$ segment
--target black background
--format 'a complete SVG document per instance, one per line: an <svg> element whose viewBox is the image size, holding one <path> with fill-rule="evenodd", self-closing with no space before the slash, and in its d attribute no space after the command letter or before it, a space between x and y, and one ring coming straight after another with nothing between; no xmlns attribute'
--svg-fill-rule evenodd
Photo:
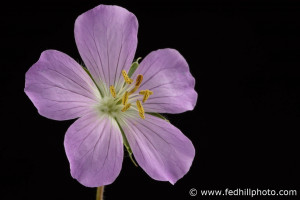
<svg viewBox="0 0 300 200"><path fill-rule="evenodd" d="M196 90L198 94L198 101L194 111L168 116L172 123L181 129L192 141L196 149L196 157L188 174L173 186L169 183L152 180L141 168L136 168L125 153L122 171L114 183L106 187L105 194L106 199L163 199L202 199L199 193L201 189L249 188L254 189L298 189L298 196L300 191L299 162L299 124L300 112L299 105L300 69L300 5L294 2L250 1L236 2L200 1L200 3L185 1L180 3L155 1L141 1L137 3L130 1L47 1L29 2L11 2L7 6L1 5L1 100L0 179L0 199L94 199L95 189L82 186L70 176L69 165L63 147L64 134L74 120L60 122L47 119L39 115L31 102L23 92L25 75L30 66L38 60L41 52L47 49L57 49L80 61L73 34L74 23L77 16L101 3L119 5L134 13L139 21L138 46L136 57L144 57L153 50L169 47L179 50L189 63L191 72L196 79ZM198 196L190 198L189 191L192 187L198 189Z"/></svg>

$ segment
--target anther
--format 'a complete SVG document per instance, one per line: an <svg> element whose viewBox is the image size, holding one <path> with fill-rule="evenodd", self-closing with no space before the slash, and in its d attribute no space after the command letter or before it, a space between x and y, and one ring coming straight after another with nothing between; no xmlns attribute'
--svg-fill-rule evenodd
<svg viewBox="0 0 300 200"><path fill-rule="evenodd" d="M110 91L113 97L115 98L116 97L116 93L115 89L113 85L110 86Z"/></svg>
<svg viewBox="0 0 300 200"><path fill-rule="evenodd" d="M144 113L139 112L140 117L143 119L145 119L145 117Z"/></svg>
<svg viewBox="0 0 300 200"><path fill-rule="evenodd" d="M133 92L137 91L142 82L143 78L143 75L138 75L136 79L135 87L131 90L129 91L129 95L135 93Z"/></svg>
<svg viewBox="0 0 300 200"><path fill-rule="evenodd" d="M143 119L145 119L144 110L144 109L140 101L138 100L137 99L136 103L139 113L140 117Z"/></svg>
<svg viewBox="0 0 300 200"><path fill-rule="evenodd" d="M124 112L130 108L131 104L132 103L129 103L127 104L123 107L121 111Z"/></svg>
<svg viewBox="0 0 300 200"><path fill-rule="evenodd" d="M136 79L136 80L135 86L140 86L140 84L141 84L143 79L143 75L139 74Z"/></svg>
<svg viewBox="0 0 300 200"><path fill-rule="evenodd" d="M145 90L141 90L139 93L140 95L144 95L146 91Z"/></svg>
<svg viewBox="0 0 300 200"><path fill-rule="evenodd" d="M144 103L149 97L149 96L153 94L153 92L147 89L148 90L141 90L139 93L139 94L144 95L142 102Z"/></svg>
<svg viewBox="0 0 300 200"><path fill-rule="evenodd" d="M130 84L134 81L132 79L128 77L127 72L124 70L122 70L122 74L126 83L129 84Z"/></svg>
<svg viewBox="0 0 300 200"><path fill-rule="evenodd" d="M122 98L122 104L125 105L127 104L129 94L128 91L126 91Z"/></svg>
<svg viewBox="0 0 300 200"><path fill-rule="evenodd" d="M144 103L149 97L149 93L147 91L144 95L142 102Z"/></svg>

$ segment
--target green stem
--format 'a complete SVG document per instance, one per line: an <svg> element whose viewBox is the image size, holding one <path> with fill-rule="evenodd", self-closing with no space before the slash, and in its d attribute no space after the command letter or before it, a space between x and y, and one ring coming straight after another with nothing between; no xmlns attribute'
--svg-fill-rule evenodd
<svg viewBox="0 0 300 200"><path fill-rule="evenodd" d="M96 200L103 200L103 198L104 186L99 186L101 187L97 187L96 198Z"/></svg>

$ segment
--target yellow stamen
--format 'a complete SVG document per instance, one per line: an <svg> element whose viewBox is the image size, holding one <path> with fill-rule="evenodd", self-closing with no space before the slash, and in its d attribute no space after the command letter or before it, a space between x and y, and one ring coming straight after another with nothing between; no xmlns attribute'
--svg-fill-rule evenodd
<svg viewBox="0 0 300 200"><path fill-rule="evenodd" d="M131 90L129 91L129 95L132 94L137 90L138 90L138 86L136 86Z"/></svg>
<svg viewBox="0 0 300 200"><path fill-rule="evenodd" d="M139 112L140 117L143 119L145 119L145 117L144 113Z"/></svg>
<svg viewBox="0 0 300 200"><path fill-rule="evenodd" d="M129 84L130 84L134 81L132 79L128 77L127 72L124 70L122 70L122 74L126 83Z"/></svg>
<svg viewBox="0 0 300 200"><path fill-rule="evenodd" d="M153 92L147 89L148 90L141 90L139 93L139 94L144 95L142 102L144 103L149 97L149 96L153 94Z"/></svg>
<svg viewBox="0 0 300 200"><path fill-rule="evenodd" d="M116 93L115 89L113 85L110 86L110 91L113 97L115 98L116 97Z"/></svg>
<svg viewBox="0 0 300 200"><path fill-rule="evenodd" d="M138 75L136 79L135 87L130 91L129 90L129 95L134 93L134 92L138 90L139 86L140 86L143 79L143 75Z"/></svg>
<svg viewBox="0 0 300 200"><path fill-rule="evenodd" d="M140 86L141 83L143 79L143 75L141 75L139 74L136 79L135 87L136 86Z"/></svg>
<svg viewBox="0 0 300 200"><path fill-rule="evenodd" d="M127 104L129 94L128 91L126 91L122 98L122 104L125 105Z"/></svg>
<svg viewBox="0 0 300 200"><path fill-rule="evenodd" d="M138 93L142 95L143 95L148 91L151 96L153 93L152 91L148 90L142 90Z"/></svg>
<svg viewBox="0 0 300 200"><path fill-rule="evenodd" d="M142 102L145 103L145 102L149 97L149 95L150 97L149 92L146 92L144 95Z"/></svg>
<svg viewBox="0 0 300 200"><path fill-rule="evenodd" d="M127 104L123 107L121 111L124 112L130 108L131 104L132 103L129 103Z"/></svg>
<svg viewBox="0 0 300 200"><path fill-rule="evenodd" d="M136 102L140 117L143 119L145 119L144 110L144 109L140 101L138 99Z"/></svg>
<svg viewBox="0 0 300 200"><path fill-rule="evenodd" d="M146 91L145 90L141 90L139 93L140 95L144 95Z"/></svg>

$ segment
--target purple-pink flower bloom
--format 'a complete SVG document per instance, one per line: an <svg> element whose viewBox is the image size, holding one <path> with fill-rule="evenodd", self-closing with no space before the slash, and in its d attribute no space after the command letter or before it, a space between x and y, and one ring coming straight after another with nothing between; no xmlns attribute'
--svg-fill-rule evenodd
<svg viewBox="0 0 300 200"><path fill-rule="evenodd" d="M75 23L75 39L79 51L87 70L66 54L55 50L47 50L42 53L39 59L26 73L25 91L42 116L56 120L66 120L78 118L67 130L64 143L67 156L70 163L71 175L82 184L89 187L95 187L110 184L114 181L120 172L123 159L123 144L132 152L137 162L149 176L156 180L168 181L173 184L187 173L194 158L195 150L190 140L182 134L182 132L167 121L150 113L181 113L194 108L197 100L197 94L194 89L195 81L191 74L187 63L177 50L171 49L163 49L152 52L144 58L132 75L129 72L137 46L137 40L138 22L134 14L121 7L100 5L79 16Z"/></svg>

